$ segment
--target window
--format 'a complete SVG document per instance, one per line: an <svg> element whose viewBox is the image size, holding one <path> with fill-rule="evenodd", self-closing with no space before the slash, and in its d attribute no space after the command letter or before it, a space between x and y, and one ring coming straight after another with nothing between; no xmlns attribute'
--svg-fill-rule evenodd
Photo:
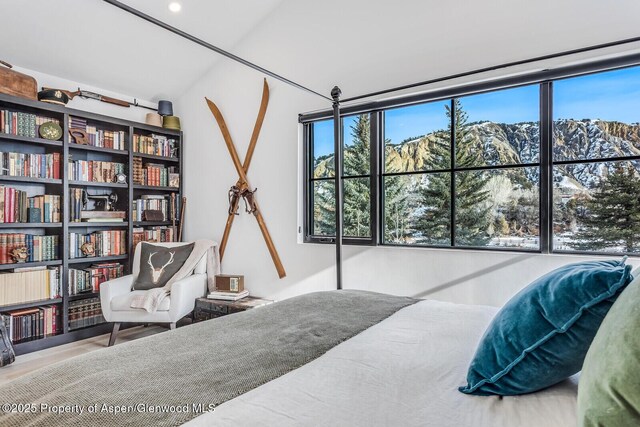
<svg viewBox="0 0 640 427"><path fill-rule="evenodd" d="M359 243L367 243L372 241L372 218L374 213L371 199L372 187L372 179L371 120L369 113L342 118L343 158L343 170L341 174L343 181L343 238ZM310 182L312 189L311 198L313 231L311 235L314 240L323 241L335 235L335 175L334 160L333 119L313 123L311 127L311 142L313 155L310 168L312 172Z"/></svg>
<svg viewBox="0 0 640 427"><path fill-rule="evenodd" d="M436 246L511 247L539 249L539 149L540 143L539 90L537 85L396 109L385 112L385 170L383 176L385 201L384 206L384 243Z"/></svg>
<svg viewBox="0 0 640 427"><path fill-rule="evenodd" d="M594 251L632 253L640 251L640 127L640 68L630 68L557 81L554 85L553 124L553 248L558 251Z"/></svg>
<svg viewBox="0 0 640 427"><path fill-rule="evenodd" d="M450 90L450 96L411 105L394 104L342 118L344 168L341 175L344 190L343 217L345 243L491 249L541 252L640 253L640 85L640 66L571 77L566 77L502 89L499 82L479 93ZM304 121L307 135L306 152L312 153L307 181L308 201L304 240L314 242L332 241L335 232L335 197L333 162L333 120Z"/></svg>

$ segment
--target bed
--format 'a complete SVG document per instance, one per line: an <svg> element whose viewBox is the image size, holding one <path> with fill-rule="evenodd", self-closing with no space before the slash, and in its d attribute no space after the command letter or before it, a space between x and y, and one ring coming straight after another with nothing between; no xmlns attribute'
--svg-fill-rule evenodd
<svg viewBox="0 0 640 427"><path fill-rule="evenodd" d="M464 395L456 389L464 383L467 368L480 338L497 310L491 307L462 305L355 291L330 291L301 296L254 310L193 325L80 356L43 369L10 383L2 393L12 402L55 405L79 405L75 413L70 410L62 416L38 409L32 413L12 413L3 417L2 425L65 425L72 421L89 425L115 423L122 425L173 425L185 423L188 427L218 425L266 425L433 426L442 427L477 426L564 427L576 425L577 377L540 392L516 397L483 397ZM150 413L148 406L116 413L88 412L88 407L106 402L110 404L184 405L182 411L168 410Z"/></svg>

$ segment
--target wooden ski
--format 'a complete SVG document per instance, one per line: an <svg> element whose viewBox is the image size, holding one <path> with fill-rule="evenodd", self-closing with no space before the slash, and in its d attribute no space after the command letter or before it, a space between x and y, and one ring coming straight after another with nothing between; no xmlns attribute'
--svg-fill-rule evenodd
<svg viewBox="0 0 640 427"><path fill-rule="evenodd" d="M261 105L247 152L244 163L242 164L238 155L225 120L222 114L216 105L212 101L205 97L207 103L218 124L233 162L239 177L235 187L242 190L247 190L251 188L248 179L246 175L250 165L260 131L266 112L269 96L269 90L265 78L263 86L263 92ZM286 277L286 273L278 254L258 205L254 196L252 200L253 213L257 221L277 271L280 278ZM222 258L239 203L239 197L236 197L230 209L220 248L220 253Z"/></svg>

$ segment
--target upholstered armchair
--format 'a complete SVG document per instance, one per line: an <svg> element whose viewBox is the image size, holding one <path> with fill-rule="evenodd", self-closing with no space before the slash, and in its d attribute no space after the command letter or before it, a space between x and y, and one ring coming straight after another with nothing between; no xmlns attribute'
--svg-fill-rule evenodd
<svg viewBox="0 0 640 427"><path fill-rule="evenodd" d="M130 307L131 299L135 296L145 292L132 290L132 286L140 270L140 260L141 244L136 247L134 254L132 274L102 283L100 287L100 297L103 314L107 322L113 322L113 329L109 341L109 347L114 344L121 324L126 322L139 323L162 323L169 324L170 329L174 329L177 321L193 311L196 299L205 295L207 290L206 255L199 261L191 275L172 284L170 296L164 298L154 313L150 313L143 309ZM158 243L159 246L170 247L185 245L184 241L179 243Z"/></svg>

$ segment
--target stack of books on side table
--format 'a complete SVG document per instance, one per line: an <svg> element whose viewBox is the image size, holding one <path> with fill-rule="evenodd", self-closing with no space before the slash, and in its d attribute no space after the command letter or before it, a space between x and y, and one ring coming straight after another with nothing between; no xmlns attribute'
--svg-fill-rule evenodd
<svg viewBox="0 0 640 427"><path fill-rule="evenodd" d="M236 301L249 296L249 290L245 290L241 292L226 292L216 291L210 292L207 296L208 299L213 299L229 301Z"/></svg>

